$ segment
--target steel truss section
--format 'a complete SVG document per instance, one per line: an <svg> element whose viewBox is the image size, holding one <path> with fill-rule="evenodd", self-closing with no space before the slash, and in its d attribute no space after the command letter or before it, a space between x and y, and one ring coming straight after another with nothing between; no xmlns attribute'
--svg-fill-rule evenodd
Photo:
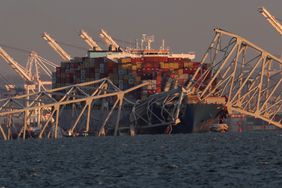
<svg viewBox="0 0 282 188"><path fill-rule="evenodd" d="M119 135L120 122L122 117L126 114L123 106L127 105L133 107L134 103L125 97L131 92L149 84L145 83L123 91L114 85L107 77L99 80L72 85L60 88L33 93L0 100L0 138L7 140L14 138L20 138L25 139L29 137L44 138L44 137L53 138L58 138L64 135L69 136L87 135L92 134L101 136L110 134L115 135ZM134 134L134 129L130 131ZM113 130L111 133L107 130Z"/></svg>
<svg viewBox="0 0 282 188"><path fill-rule="evenodd" d="M238 113L259 118L275 126L282 128L281 119L278 115L281 111L282 100L281 97L282 87L281 80L282 71L281 69L282 61L268 52L243 38L232 33L219 29L215 29L215 36L207 51L203 57L201 65L197 70L193 77L190 81L187 88L190 94L197 94L200 98L203 101L210 96L217 96L226 97L227 101L226 105L229 113Z"/></svg>
<svg viewBox="0 0 282 188"><path fill-rule="evenodd" d="M130 120L131 124L134 128L134 130L149 128L161 126L166 126L171 127L181 122L179 117L184 103L183 102L187 96L187 91L183 88L178 88L165 92L149 96L146 100L137 101L133 108L130 116Z"/></svg>

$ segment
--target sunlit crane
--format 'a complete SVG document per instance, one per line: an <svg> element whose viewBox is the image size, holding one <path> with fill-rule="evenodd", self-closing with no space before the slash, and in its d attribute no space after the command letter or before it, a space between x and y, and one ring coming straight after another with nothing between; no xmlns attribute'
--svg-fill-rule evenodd
<svg viewBox="0 0 282 188"><path fill-rule="evenodd" d="M47 41L51 48L53 48L59 55L64 61L69 61L71 60L71 56L55 41L48 33L44 32L42 36L43 39Z"/></svg>
<svg viewBox="0 0 282 188"><path fill-rule="evenodd" d="M110 47L114 50L119 50L123 51L117 43L113 40L111 36L102 29L101 30L99 36L103 39L104 43L109 47Z"/></svg>
<svg viewBox="0 0 282 188"><path fill-rule="evenodd" d="M46 90L45 85L50 85L53 83L50 81L42 81L40 78L39 72L39 68L42 69L50 78L52 72L56 66L55 64L41 57L35 52L34 51L30 53L27 64L25 68L13 59L4 49L0 47L0 55L5 61L14 71L18 73L18 74L25 82L25 87L26 93L35 92L36 90L39 91L42 89ZM52 67L52 70L51 70L47 67ZM31 71L34 69L36 71Z"/></svg>
<svg viewBox="0 0 282 188"><path fill-rule="evenodd" d="M5 88L7 92L11 92L11 91L15 92L15 90L16 86L9 81L5 76L0 73L0 79L4 84Z"/></svg>
<svg viewBox="0 0 282 188"><path fill-rule="evenodd" d="M25 70L25 68L23 67L14 60L4 49L0 47L0 55L11 67L13 69L25 80L29 82L32 82L33 79L31 78Z"/></svg>
<svg viewBox="0 0 282 188"><path fill-rule="evenodd" d="M93 38L89 36L88 33L83 30L81 30L80 33L80 37L88 44L91 49L94 49L98 51L102 51L102 48L92 39Z"/></svg>
<svg viewBox="0 0 282 188"><path fill-rule="evenodd" d="M258 9L259 13L263 15L267 20L279 34L282 35L282 26L279 21L278 21L276 17L275 17L267 10L263 7L262 7ZM280 68L281 70L278 70L278 72L282 72L281 71L282 69L282 65L280 65Z"/></svg>
<svg viewBox="0 0 282 188"><path fill-rule="evenodd" d="M54 63L40 56L34 51L30 52L26 66L26 70L27 70L30 76L34 76L38 78L40 78L40 74L39 69L43 70L43 71L51 80L52 74L52 72L54 72L56 67L59 66ZM52 83L50 82L48 81L48 83Z"/></svg>
<svg viewBox="0 0 282 188"><path fill-rule="evenodd" d="M263 7L262 7L258 9L259 13L263 15L267 20L281 36L282 34L282 26L278 20L268 11Z"/></svg>

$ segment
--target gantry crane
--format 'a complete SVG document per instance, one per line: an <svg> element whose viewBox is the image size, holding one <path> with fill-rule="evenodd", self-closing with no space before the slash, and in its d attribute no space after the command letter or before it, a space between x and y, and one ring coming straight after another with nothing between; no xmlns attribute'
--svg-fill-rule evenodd
<svg viewBox="0 0 282 188"><path fill-rule="evenodd" d="M90 48L98 51L102 51L102 48L92 39L93 38L89 36L88 33L83 30L81 30L80 33L80 37L88 44Z"/></svg>
<svg viewBox="0 0 282 188"><path fill-rule="evenodd" d="M278 20L268 11L263 7L262 7L258 9L259 13L263 15L267 20L281 36L282 34L282 26Z"/></svg>
<svg viewBox="0 0 282 188"><path fill-rule="evenodd" d="M46 75L51 79L52 75L52 72L54 72L57 65L54 63L38 55L37 52L33 51L31 52L30 52L26 66L26 69L29 74L31 77L34 76L37 78L40 78L39 72L39 68L41 68ZM44 83L48 84L52 82L50 81L41 81L44 85Z"/></svg>
<svg viewBox="0 0 282 188"><path fill-rule="evenodd" d="M114 50L118 50L123 51L119 45L113 40L111 36L102 29L101 30L99 36L103 39L104 43L109 47L110 47Z"/></svg>
<svg viewBox="0 0 282 188"><path fill-rule="evenodd" d="M26 93L35 92L35 90L41 91L39 90L43 89L46 90L45 85L50 85L53 83L50 81L44 81L40 80L39 71L38 69L41 68L50 78L51 76L51 72L52 72L48 67L48 66L54 68L57 66L53 63L39 56L36 52L32 51L29 56L26 68L25 68L14 60L4 49L0 47L0 55L10 66L13 70L17 72L20 77L25 81L25 87ZM32 72L33 68L34 66L35 72Z"/></svg>
<svg viewBox="0 0 282 188"><path fill-rule="evenodd" d="M36 52L32 51L29 55L27 64L25 68L14 60L4 49L0 47L0 56L9 64L11 68L17 72L19 76L23 78L25 82L24 87L25 92L27 97L25 102L25 106L27 107L33 103L30 103L30 94L34 93L39 92L42 90L46 91L45 85L49 85L49 86L53 83L49 80L50 81L43 81L40 79L39 72L39 68L45 72L50 78L52 73L52 71L47 67L51 67L55 68L56 66L55 64L39 56ZM32 121L37 119L39 123L41 118L42 119L41 109L36 109L36 110L30 113L24 113L25 124L29 126ZM12 95L16 94L16 90L13 94L12 92L13 86L11 87L12 86L6 84L5 86L7 90L8 91L12 91L8 94ZM11 130L11 121L10 121L12 117L9 117L8 120L9 122L8 127L9 133ZM26 120L27 117L32 117L33 120ZM24 130L24 134L25 136L25 132ZM34 69L35 71L32 70Z"/></svg>
<svg viewBox="0 0 282 188"><path fill-rule="evenodd" d="M20 76L25 80L26 84L25 83L25 88L28 94L30 90L34 91L35 89L33 82L34 79L25 71L24 67L23 67L12 58L4 49L0 47L0 55L5 61L6 62L11 66L11 68L17 72L19 76Z"/></svg>
<svg viewBox="0 0 282 188"><path fill-rule="evenodd" d="M64 61L69 61L71 60L71 56L55 41L48 33L44 32L42 36L43 39L46 40L51 47L52 48L55 50Z"/></svg>
<svg viewBox="0 0 282 188"><path fill-rule="evenodd" d="M15 90L16 86L13 84L11 84L11 83L5 76L0 73L0 79L4 84L5 88L7 92L15 92Z"/></svg>

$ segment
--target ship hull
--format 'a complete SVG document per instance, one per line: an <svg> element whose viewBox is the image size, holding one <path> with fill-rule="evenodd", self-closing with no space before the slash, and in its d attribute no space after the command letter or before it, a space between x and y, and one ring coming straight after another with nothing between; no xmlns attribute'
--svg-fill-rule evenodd
<svg viewBox="0 0 282 188"><path fill-rule="evenodd" d="M185 108L181 112L180 119L180 123L176 125L162 124L157 124L137 126L134 127L135 134L179 134L203 132L208 132L212 123L217 122L218 116L222 111L222 105L216 104L201 104L199 103L195 104L191 104L187 103ZM99 125L101 125L104 118L102 117L104 113L100 110L95 110L91 117L90 126L90 130L89 134L96 135L99 129ZM121 125L117 133L121 135L126 134L130 135L130 131L129 126L131 123L128 117L130 115L130 111L125 110L120 122ZM70 110L65 110L61 117L64 123L62 123L62 128L65 130L69 130L71 127L73 119L67 114L71 114ZM114 129L115 121L110 124L114 125L107 128L106 135L114 135ZM81 130L78 132L82 132L85 128L84 122L82 122L77 125L77 130ZM113 114L114 120L118 112L114 111ZM158 111L159 107L154 110Z"/></svg>
<svg viewBox="0 0 282 188"><path fill-rule="evenodd" d="M175 125L162 125L148 126L138 127L136 130L136 134L183 134L190 133L209 132L213 122L218 122L219 115L222 114L223 110L223 106L219 104L186 104L186 109L183 113L181 119L180 117L181 122L179 124Z"/></svg>
<svg viewBox="0 0 282 188"><path fill-rule="evenodd" d="M221 114L223 110L223 109L222 105L218 104L203 104L200 103L196 104L187 104L186 110L184 115L181 119L181 123L180 124L173 127L173 129L172 133L191 133L202 132L206 132L210 131L210 127L212 122L217 121L219 114Z"/></svg>

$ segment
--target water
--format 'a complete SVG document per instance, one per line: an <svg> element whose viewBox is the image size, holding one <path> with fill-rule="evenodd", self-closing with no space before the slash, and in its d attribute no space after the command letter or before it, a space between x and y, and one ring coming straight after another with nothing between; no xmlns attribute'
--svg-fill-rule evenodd
<svg viewBox="0 0 282 188"><path fill-rule="evenodd" d="M0 187L126 187L250 187L282 187L282 131L268 131L266 132L232 133L223 134L213 133L177 135L169 135L125 137L107 137L97 138L93 137L83 138L66 138L58 140L36 140L0 142L1 153L0 158Z"/></svg>

